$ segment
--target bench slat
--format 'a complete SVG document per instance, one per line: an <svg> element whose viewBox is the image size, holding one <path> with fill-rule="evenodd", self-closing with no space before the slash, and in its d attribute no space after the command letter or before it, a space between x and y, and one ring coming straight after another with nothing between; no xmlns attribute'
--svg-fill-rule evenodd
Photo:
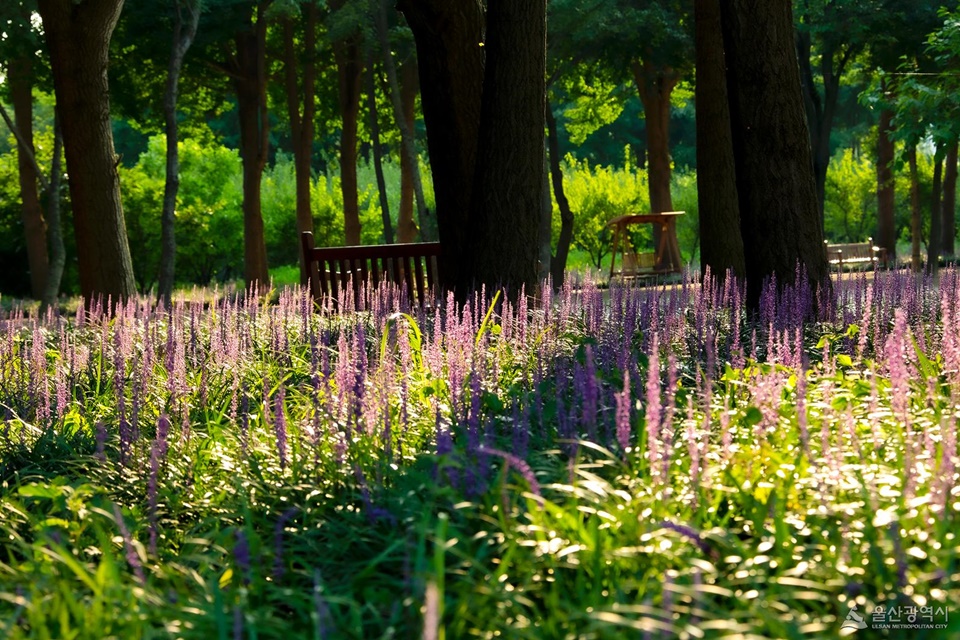
<svg viewBox="0 0 960 640"><path fill-rule="evenodd" d="M318 302L328 297L337 303L352 288L355 303L358 308L365 306L364 287L367 283L376 286L386 281L392 282L402 289L411 301L426 304L431 293L438 284L438 260L441 250L440 243L418 243L318 248L314 246L312 232L302 232L301 237L304 265L301 275L301 282L310 288L311 294Z"/></svg>

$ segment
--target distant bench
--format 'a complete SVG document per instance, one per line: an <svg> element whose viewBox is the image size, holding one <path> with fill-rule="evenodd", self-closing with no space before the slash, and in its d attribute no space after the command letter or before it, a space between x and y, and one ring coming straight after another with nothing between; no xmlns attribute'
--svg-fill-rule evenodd
<svg viewBox="0 0 960 640"><path fill-rule="evenodd" d="M872 238L868 238L867 242L859 243L827 244L825 240L826 257L830 266L842 271L845 265L850 266L868 265L874 267L885 263L886 257L885 250L872 244Z"/></svg>
<svg viewBox="0 0 960 640"><path fill-rule="evenodd" d="M424 305L431 303L435 288L438 284L438 260L442 246L437 242L316 248L312 232L302 232L301 239L305 270L301 277L302 284L309 285L313 299L321 303L328 298L339 304L343 295L352 288L355 304L361 308L363 286L368 283L375 287L384 282L391 282L405 292L409 301Z"/></svg>

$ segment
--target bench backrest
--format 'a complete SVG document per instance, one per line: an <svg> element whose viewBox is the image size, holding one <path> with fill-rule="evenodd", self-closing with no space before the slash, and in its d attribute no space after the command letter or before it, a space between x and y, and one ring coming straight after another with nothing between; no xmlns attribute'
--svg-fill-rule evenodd
<svg viewBox="0 0 960 640"><path fill-rule="evenodd" d="M431 302L438 282L438 259L441 249L439 242L316 248L314 244L313 233L303 231L301 239L305 271L301 277L302 284L309 285L313 298L319 302L327 298L338 304L345 293L351 289L357 306L362 306L362 293L364 285L368 283L375 287L383 282L391 282L404 290L410 302L415 301L422 305Z"/></svg>

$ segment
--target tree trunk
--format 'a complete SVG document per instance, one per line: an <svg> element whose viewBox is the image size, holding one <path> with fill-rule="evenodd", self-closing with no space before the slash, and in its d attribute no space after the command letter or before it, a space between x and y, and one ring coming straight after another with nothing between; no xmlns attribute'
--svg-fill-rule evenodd
<svg viewBox="0 0 960 640"><path fill-rule="evenodd" d="M237 72L234 78L234 85L237 96L240 134L240 151L243 169L244 257L244 275L247 288L266 285L269 281L261 203L261 181L267 159L269 135L266 99L266 77L265 48L266 26L262 6L258 6L256 23L235 35Z"/></svg>
<svg viewBox="0 0 960 640"><path fill-rule="evenodd" d="M887 260L891 265L896 263L895 187L895 181L893 168L895 159L895 143L892 137L894 112L889 109L883 109L880 113L878 129L877 148L877 162L876 167L877 177L878 219L878 238L879 246L885 250Z"/></svg>
<svg viewBox="0 0 960 640"><path fill-rule="evenodd" d="M165 124L166 146L166 169L163 205L161 216L161 248L160 269L158 281L158 298L168 304L171 300L175 276L176 241L175 236L175 213L179 184L179 161L177 107L179 79L184 59L195 37L200 17L200 0L191 2L175 2L173 36L163 103ZM188 14L185 22L183 14L184 9Z"/></svg>
<svg viewBox="0 0 960 640"><path fill-rule="evenodd" d="M373 150L374 162L382 219L384 239L387 244L394 244L394 239L393 227L390 215L387 188L382 165L383 157L380 139L379 118L376 100L375 68L371 60L367 73L368 81L367 85L368 109L370 114L371 142Z"/></svg>
<svg viewBox="0 0 960 640"><path fill-rule="evenodd" d="M415 242L418 231L417 226L414 221L415 181L419 182L422 196L422 180L420 180L420 172L415 153L412 159L401 148L401 188L398 218L398 234L400 243ZM400 73L401 77L400 92L402 107L403 119L409 132L414 132L416 99L418 91L416 58L412 56L401 65Z"/></svg>
<svg viewBox="0 0 960 640"><path fill-rule="evenodd" d="M944 149L939 145L935 153L935 163L931 199L931 215L930 234L927 245L927 271L932 274L937 273L939 265L939 254L942 242L941 235L942 228L941 203Z"/></svg>
<svg viewBox="0 0 960 640"><path fill-rule="evenodd" d="M713 275L723 277L729 269L738 277L743 277L745 273L743 241L740 234L740 218L726 78L726 71L720 17L720 0L697 0L695 7L696 67L696 118L698 207L701 244L701 268L703 272L709 266Z"/></svg>
<svg viewBox="0 0 960 640"><path fill-rule="evenodd" d="M284 73L288 116L290 121L295 171L297 237L304 231L314 232L311 203L312 159L315 123L316 95L315 97L317 41L316 33L319 16L317 4L308 3L305 8L303 43L303 62L299 65L295 47L295 21L291 18L284 19L283 29L284 55ZM301 271L305 274L306 267L300 254ZM302 67L302 90L299 71Z"/></svg>
<svg viewBox="0 0 960 640"><path fill-rule="evenodd" d="M917 161L917 152L915 144L911 144L907 151L907 157L909 166L910 180L911 226L911 270L918 273L922 268L921 248L921 203L920 188Z"/></svg>
<svg viewBox="0 0 960 640"><path fill-rule="evenodd" d="M655 213L673 210L672 198L670 189L672 173L670 163L669 135L670 107L671 94L679 79L672 69L659 69L645 59L642 64L638 61L632 62L631 69L644 110L646 128L648 184L651 211ZM683 264L675 238L667 244L668 252L663 262L678 270ZM660 228L654 225L654 246L660 246ZM675 236L675 229L671 228Z"/></svg>
<svg viewBox="0 0 960 640"><path fill-rule="evenodd" d="M469 227L471 242L463 257L472 268L457 284L457 293L462 299L476 286L504 286L509 296L515 298L524 287L527 293L535 292L538 284L538 242L544 157L546 0L489 0L487 13L486 64L478 141L477 162Z"/></svg>
<svg viewBox="0 0 960 640"><path fill-rule="evenodd" d="M58 106L61 116L75 230L81 291L88 302L99 296L111 296L114 302L135 295L136 288L121 202L117 167L119 162L114 149L111 123L107 74L109 43L123 5L123 0L105 0L77 4L68 0L38 0L38 10L42 18L51 64Z"/></svg>
<svg viewBox="0 0 960 640"><path fill-rule="evenodd" d="M421 182L413 132L412 116L408 118L401 95L402 91L390 46L388 34L388 26L385 0L372 0L378 5L375 17L378 37L388 82L388 90L401 138L402 161L407 165L408 175L412 181L417 207L417 217L422 237L428 230L426 206Z"/></svg>
<svg viewBox="0 0 960 640"><path fill-rule="evenodd" d="M747 305L753 309L758 309L764 281L774 275L779 286L794 282L799 262L813 286L828 286L828 267L823 246L823 234L813 178L809 134L803 108L798 64L794 44L791 0L730 0L720 4L726 60L732 136L747 280Z"/></svg>
<svg viewBox="0 0 960 640"><path fill-rule="evenodd" d="M561 227L557 245L556 253L551 259L551 277L554 287L558 289L563 286L567 261L573 233L574 217L564 190L562 169L560 163L561 157L557 129L557 123L549 104L545 111L549 149L550 171L554 194L559 210L561 221Z"/></svg>
<svg viewBox="0 0 960 640"><path fill-rule="evenodd" d="M8 78L18 143L18 170L21 201L21 216L24 227L32 296L36 299L42 299L48 272L47 229L39 194L38 181L41 177L37 168L33 140L33 103L32 90L34 75L32 56L28 55L11 60L8 66Z"/></svg>
<svg viewBox="0 0 960 640"><path fill-rule="evenodd" d="M548 154L545 147L544 151L541 195L541 202L538 232L539 239L538 258L538 280L542 282L546 281L550 275L551 260L552 254L551 250L552 236L552 200L550 186L550 178Z"/></svg>
<svg viewBox="0 0 960 640"><path fill-rule="evenodd" d="M459 282L473 280L462 259L471 251L472 239L467 229L477 155L478 134L484 71L484 48L478 45L483 42L484 23L483 10L480 0L399 0L397 6L404 14L413 32L416 43L423 115L428 134L428 146L435 193L439 239L444 248L440 260L440 276L448 287Z"/></svg>
<svg viewBox="0 0 960 640"><path fill-rule="evenodd" d="M956 209L956 192L958 169L958 141L954 140L948 145L946 153L943 187L942 214L942 251L945 256L955 256L955 245L956 225L955 221Z"/></svg>
<svg viewBox="0 0 960 640"><path fill-rule="evenodd" d="M66 257L60 213L61 159L63 145L59 113L55 111L54 128L54 145L51 163L50 178L47 184L46 195L46 203L50 252L49 270L41 305L41 315L48 308L57 304Z"/></svg>
<svg viewBox="0 0 960 640"><path fill-rule="evenodd" d="M813 168L819 212L823 223L826 178L831 154L830 139L840 91L840 81L850 59L859 52L860 47L845 49L839 55L839 59L835 59L836 51L830 46L814 55L809 32L803 31L796 34L797 51L800 69L804 103L811 140ZM817 87L813 75L813 61L814 57L819 58L821 75L824 86L822 99Z"/></svg>
<svg viewBox="0 0 960 640"><path fill-rule="evenodd" d="M338 74L339 103L342 120L340 147L341 190L343 198L345 238L347 245L359 245L361 241L361 224L359 216L357 165L357 133L363 65L360 55L360 48L356 35L334 43L334 51Z"/></svg>

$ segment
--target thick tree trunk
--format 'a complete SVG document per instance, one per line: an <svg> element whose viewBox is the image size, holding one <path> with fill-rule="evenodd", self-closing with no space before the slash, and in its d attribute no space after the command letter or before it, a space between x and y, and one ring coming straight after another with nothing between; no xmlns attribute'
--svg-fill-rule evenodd
<svg viewBox="0 0 960 640"><path fill-rule="evenodd" d="M910 145L907 151L907 158L909 167L910 181L911 227L911 270L918 273L922 269L921 246L921 204L920 187L917 163L917 154L916 145Z"/></svg>
<svg viewBox="0 0 960 640"><path fill-rule="evenodd" d="M179 184L179 161L177 107L179 79L184 59L195 37L200 17L200 7L199 0L193 2L175 3L174 29L163 103L165 124L166 146L166 169L163 205L161 216L161 248L160 269L158 281L158 298L169 304L171 299L175 276L176 243L175 236L175 213ZM183 16L184 10L189 15Z"/></svg>
<svg viewBox="0 0 960 640"><path fill-rule="evenodd" d="M809 133L803 108L790 0L730 0L720 4L726 60L732 136L747 280L747 304L757 310L764 281L774 275L779 285L794 282L798 263L804 268L811 284L828 286L828 267L823 246L823 235L812 170Z"/></svg>
<svg viewBox="0 0 960 640"><path fill-rule="evenodd" d="M955 246L956 224L955 220L956 212L956 193L958 169L958 141L954 140L948 145L946 153L943 186L942 215L942 251L944 256L954 256Z"/></svg>
<svg viewBox="0 0 960 640"><path fill-rule="evenodd" d="M510 297L516 297L523 287L529 293L536 291L538 280L538 242L544 157L546 0L489 0L487 14L486 65L478 142L477 163L469 228L472 241L464 257L471 266L470 272L457 283L457 294L463 298L474 287L484 284L488 287L505 286Z"/></svg>
<svg viewBox="0 0 960 640"><path fill-rule="evenodd" d="M561 157L556 120L548 103L545 111L549 152L550 173L555 199L557 203L561 220L561 227L555 255L551 259L551 277L554 287L558 289L563 286L566 266L573 234L574 217L564 190L562 169L560 162Z"/></svg>
<svg viewBox="0 0 960 640"><path fill-rule="evenodd" d="M740 218L726 78L726 73L720 15L720 0L696 0L695 9L696 69L696 119L698 203L702 271L709 267L714 276L723 277L729 269L739 278L745 275L744 249L740 231Z"/></svg>
<svg viewBox="0 0 960 640"><path fill-rule="evenodd" d="M484 72L484 47L479 46L483 41L484 24L483 11L480 0L399 0L398 4L413 32L416 43L423 113L428 135L427 139L436 201L439 238L444 248L440 261L440 275L446 287L471 278L470 273L460 276L464 264L461 258L471 250L472 239L467 229L477 155L477 145Z"/></svg>
<svg viewBox="0 0 960 640"><path fill-rule="evenodd" d="M655 213L673 210L672 198L670 189L672 175L669 142L670 101L672 92L680 78L670 69L659 69L646 60L642 64L638 61L632 62L631 69L637 89L644 109L647 151L648 186L651 211ZM682 259L675 238L667 244L668 252L663 261L676 269L682 267ZM660 246L660 229L654 226L654 246Z"/></svg>
<svg viewBox="0 0 960 640"><path fill-rule="evenodd" d="M283 26L284 58L284 73L288 116L290 121L295 171L297 237L304 231L314 232L311 204L312 156L315 127L316 98L315 94L316 74L317 37L316 33L319 16L317 4L308 3L304 9L303 62L299 64L295 46L295 21L290 18L285 20ZM301 271L305 273L305 265L300 255ZM302 68L302 86L300 77Z"/></svg>
<svg viewBox="0 0 960 640"><path fill-rule="evenodd" d="M21 216L24 227L32 296L36 299L42 299L48 272L47 229L39 194L38 181L41 177L37 169L33 140L33 103L32 90L34 74L32 56L24 56L11 60L8 66L8 79L18 143L18 166L21 201Z"/></svg>
<svg viewBox="0 0 960 640"><path fill-rule="evenodd" d="M369 65L367 76L368 80L367 84L368 110L370 114L371 144L373 149L374 165L377 183L383 228L384 239L387 244L394 244L394 233L390 214L386 182L383 170L383 156L380 139L379 116L377 107L376 94L375 69L372 60Z"/></svg>
<svg viewBox="0 0 960 640"><path fill-rule="evenodd" d="M66 255L60 215L61 159L63 145L59 114L55 112L54 127L54 145L51 163L50 177L46 188L46 206L50 252L48 275L42 300L41 314L48 308L57 304L62 276L66 261Z"/></svg>
<svg viewBox="0 0 960 640"><path fill-rule="evenodd" d="M262 176L267 160L269 135L266 102L266 90L265 47L266 25L262 12L262 7L258 7L257 21L250 28L235 35L237 73L234 77L234 85L237 96L240 131L240 150L243 168L244 258L244 275L247 288L267 285L269 281L261 203L261 188Z"/></svg>
<svg viewBox="0 0 960 640"><path fill-rule="evenodd" d="M830 139L840 91L840 81L849 61L861 48L844 49L835 60L836 52L831 46L813 55L810 32L802 31L796 34L797 51L800 68L805 110L811 139L812 159L818 205L823 225L826 179L831 153ZM813 75L813 60L819 57L821 77L825 88L821 97Z"/></svg>
<svg viewBox="0 0 960 640"><path fill-rule="evenodd" d="M357 133L363 65L360 55L360 49L356 36L333 43L338 75L339 103L342 122L340 144L341 189L343 198L345 238L347 245L359 245L361 241L361 225L359 214L357 167Z"/></svg>
<svg viewBox="0 0 960 640"><path fill-rule="evenodd" d="M403 100L401 96L402 91L390 46L388 34L388 25L385 0L373 0L378 4L375 16L378 37L388 84L388 91L394 111L394 115L400 132L403 163L407 168L409 178L412 182L417 206L417 218L422 236L428 231L426 206L421 182L413 132L412 117L408 119Z"/></svg>
<svg viewBox="0 0 960 640"><path fill-rule="evenodd" d="M420 180L420 172L415 153L413 159L401 149L401 188L397 227L399 242L403 243L414 242L418 232L417 225L414 221L415 181L421 184L421 198L422 196L422 180ZM415 123L416 101L418 90L417 65L416 58L412 56L400 67L400 92L404 122L408 131L413 132Z"/></svg>
<svg viewBox="0 0 960 640"><path fill-rule="evenodd" d="M942 228L941 205L943 166L943 157L944 153L942 148L938 148L935 154L935 163L931 199L931 215L930 234L927 245L927 271L934 274L938 271L940 250L942 242L941 235Z"/></svg>
<svg viewBox="0 0 960 640"><path fill-rule="evenodd" d="M885 250L888 262L892 264L896 263L895 189L895 181L893 168L895 160L895 143L892 137L894 113L890 109L885 109L880 112L877 143L877 162L876 167L877 177L878 219L878 245Z"/></svg>
<svg viewBox="0 0 960 640"><path fill-rule="evenodd" d="M123 5L123 0L105 0L77 4L68 0L38 0L38 10L42 18L62 123L78 257L81 292L88 301L100 296L110 296L116 301L135 295L136 288L121 202L117 167L119 163L114 148L111 123L107 74L109 43Z"/></svg>

